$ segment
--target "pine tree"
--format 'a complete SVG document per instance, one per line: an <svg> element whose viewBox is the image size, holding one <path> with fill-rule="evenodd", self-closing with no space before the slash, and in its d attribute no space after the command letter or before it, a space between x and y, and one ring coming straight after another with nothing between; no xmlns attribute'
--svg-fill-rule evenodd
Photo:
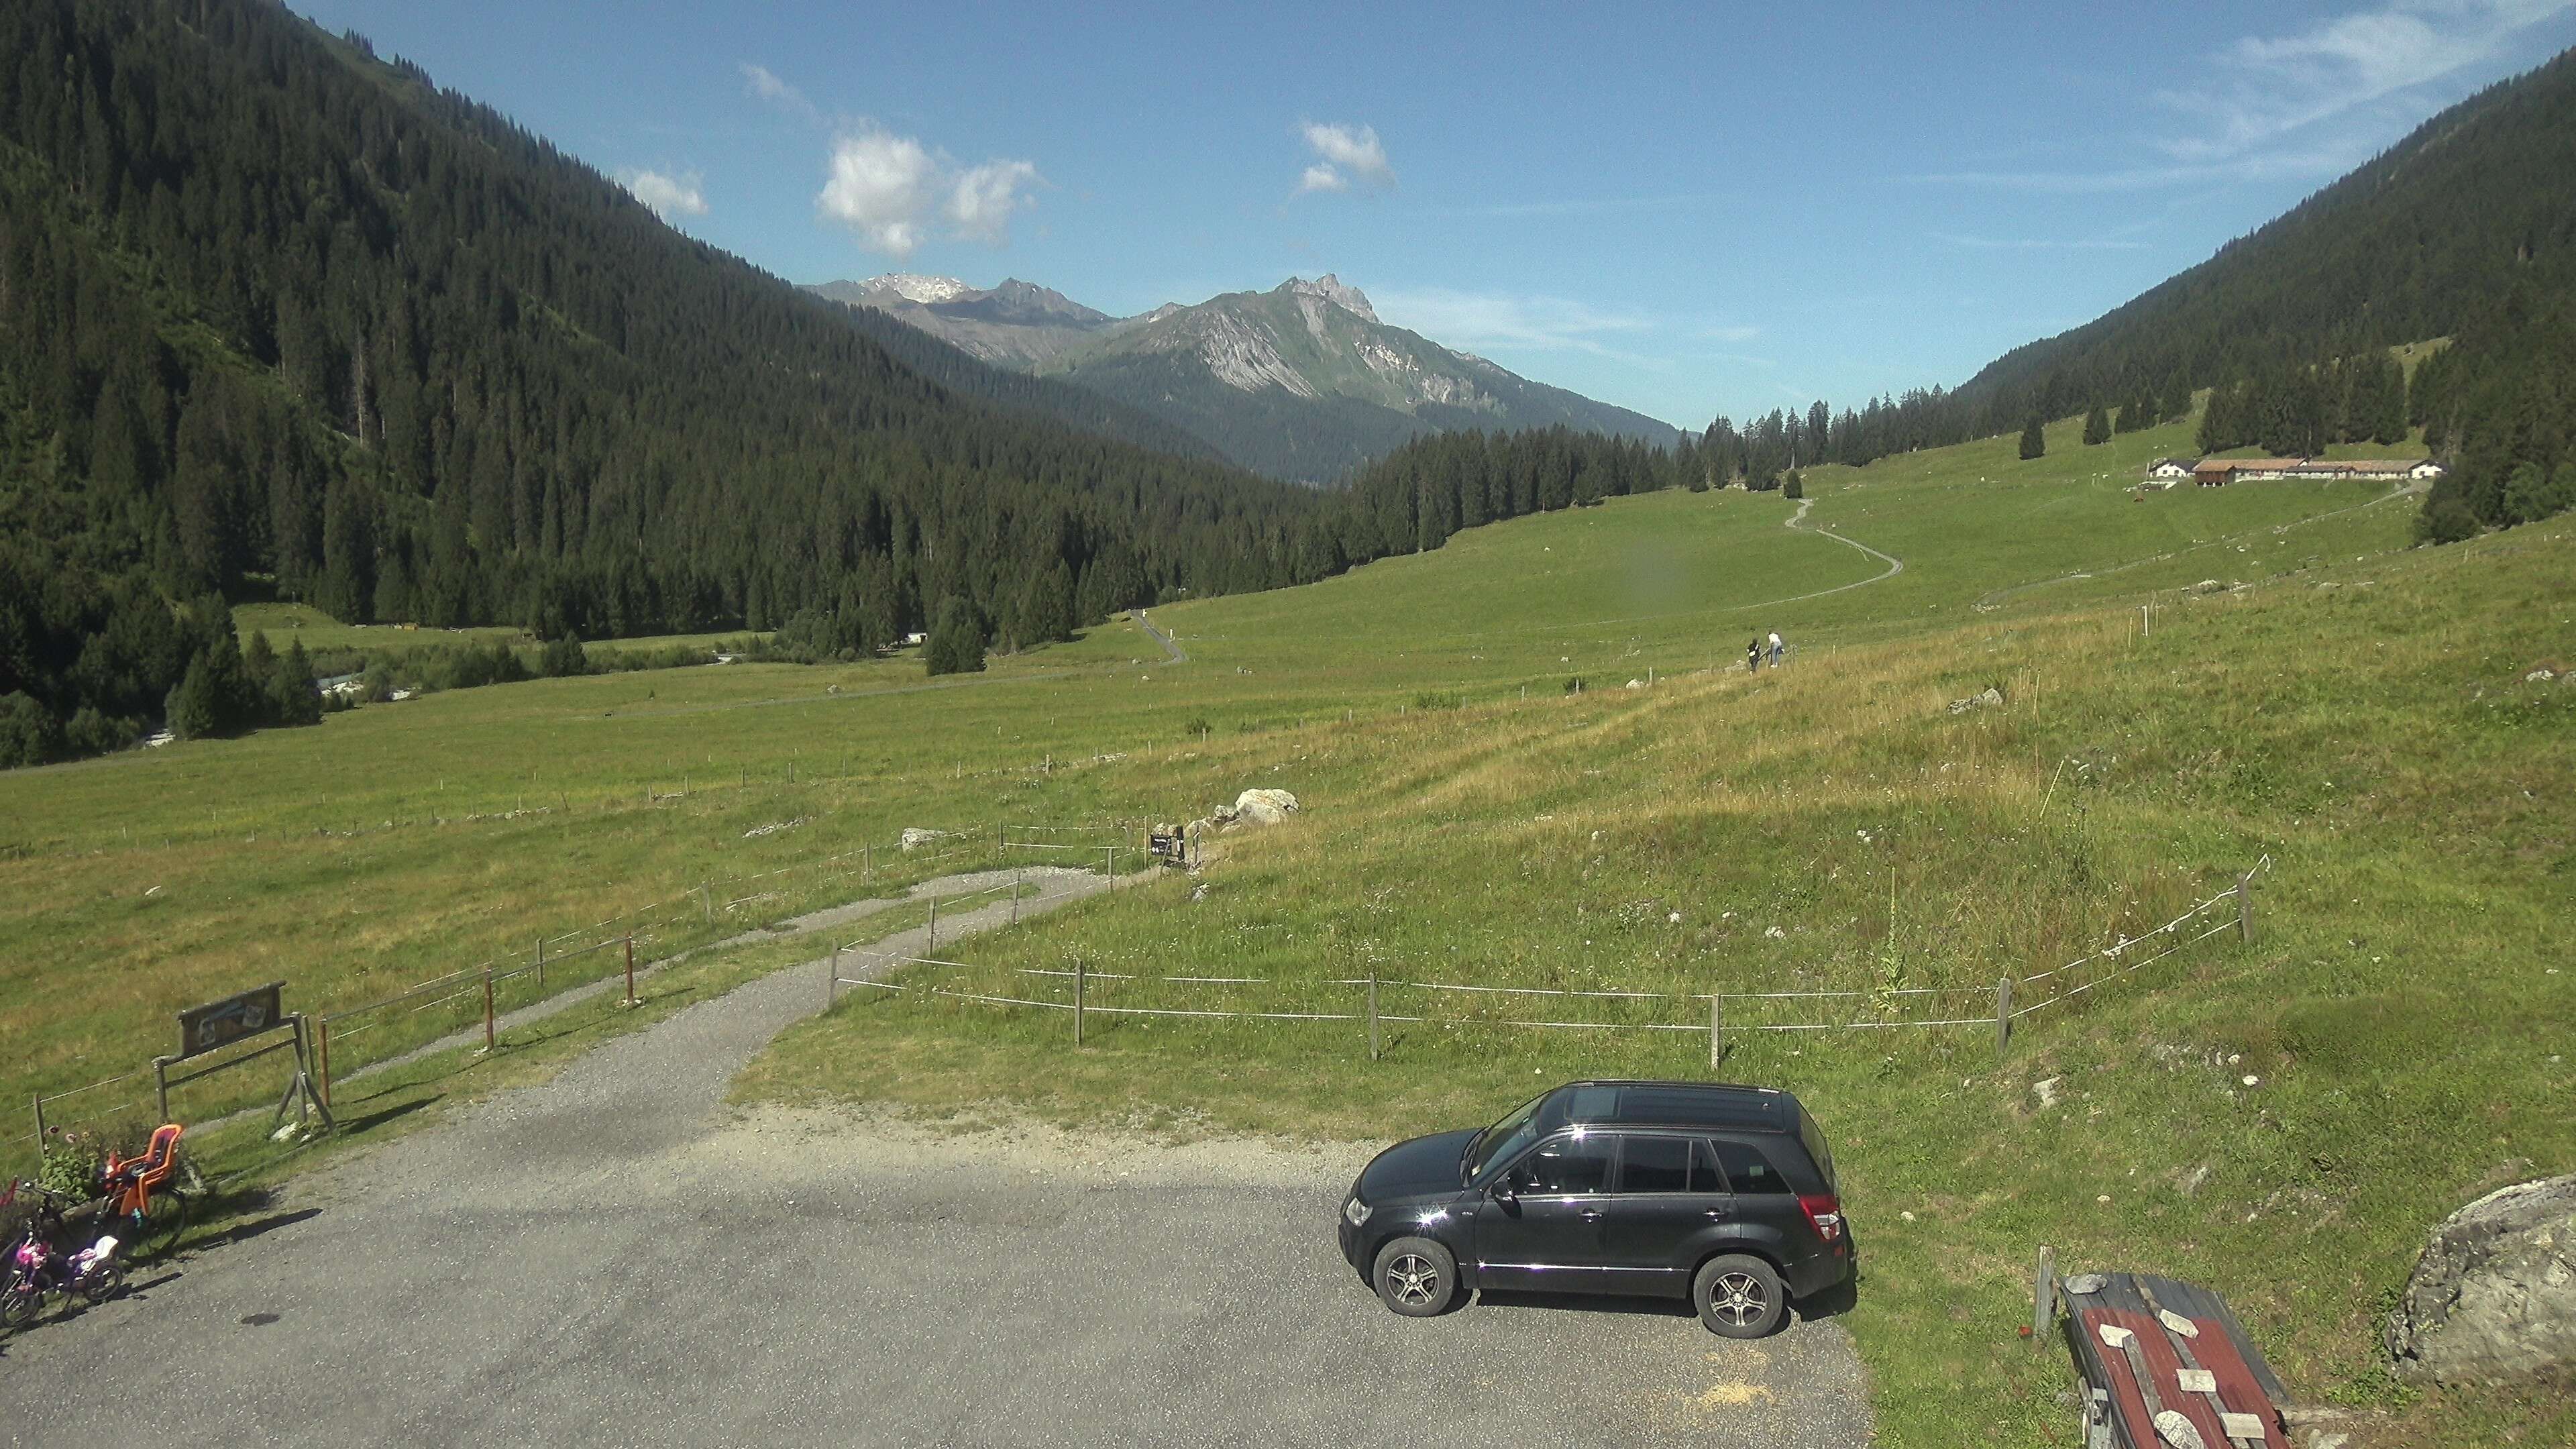
<svg viewBox="0 0 2576 1449"><path fill-rule="evenodd" d="M322 701L313 674L310 658L299 639L291 639L289 649L275 660L266 681L272 722L286 726L318 725L323 713Z"/></svg>
<svg viewBox="0 0 2576 1449"><path fill-rule="evenodd" d="M2111 436L2111 428L2109 416L2103 404L2096 400L2088 413L2084 426L2082 441L2087 446L2099 445L2108 442Z"/></svg>
<svg viewBox="0 0 2576 1449"><path fill-rule="evenodd" d="M2023 460L2032 460L2044 456L2046 446L2042 419L2034 416L2027 423L2020 438L2019 457Z"/></svg>
<svg viewBox="0 0 2576 1449"><path fill-rule="evenodd" d="M952 595L942 604L938 620L927 637L924 654L927 673L933 676L954 673L982 672L985 668L985 634L973 608L963 597Z"/></svg>
<svg viewBox="0 0 2576 1449"><path fill-rule="evenodd" d="M241 651L242 676L246 686L244 697L251 709L250 717L241 722L247 725L268 725L282 722L273 685L277 675L278 658L263 631L254 630Z"/></svg>
<svg viewBox="0 0 2576 1449"><path fill-rule="evenodd" d="M1783 498L1791 500L1799 500L1804 498L1803 477L1799 471L1793 470L1786 475L1782 490Z"/></svg>

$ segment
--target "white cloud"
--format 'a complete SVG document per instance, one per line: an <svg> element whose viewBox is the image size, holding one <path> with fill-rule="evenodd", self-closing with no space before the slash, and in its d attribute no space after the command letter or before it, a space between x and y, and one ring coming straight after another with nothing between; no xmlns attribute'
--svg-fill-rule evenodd
<svg viewBox="0 0 2576 1449"><path fill-rule="evenodd" d="M898 136L880 127L866 124L834 140L827 182L815 200L820 215L851 228L867 246L901 260L933 236L946 235L993 244L1005 242L1010 216L1031 203L1025 191L1043 181L1033 162L996 160L964 170L913 138Z"/></svg>
<svg viewBox="0 0 2576 1449"><path fill-rule="evenodd" d="M1979 250L2142 250L2150 248L2148 243L2134 240L2098 239L1992 238L1970 234L1932 233L1935 238L1950 245Z"/></svg>
<svg viewBox="0 0 2576 1449"><path fill-rule="evenodd" d="M743 62L737 67L746 80L748 93L809 123L820 123L821 113L800 90L763 66L750 62Z"/></svg>
<svg viewBox="0 0 2576 1449"><path fill-rule="evenodd" d="M708 210L699 176L695 171L674 176L647 168L620 173L620 179L630 193L667 222L675 215L705 215Z"/></svg>
<svg viewBox="0 0 2576 1449"><path fill-rule="evenodd" d="M2096 172L1966 171L1919 176L1918 181L2070 194L2137 191L2187 185L2323 178L2349 171L2389 144L2400 95L2506 56L2521 30L2576 6L2576 0L2388 0L2377 8L2320 21L2290 35L2242 37L2193 70L2191 86L2158 92L2157 102L2182 120L2183 130L2148 142L2166 160Z"/></svg>
<svg viewBox="0 0 2576 1449"><path fill-rule="evenodd" d="M1035 164L1025 161L993 161L970 169L955 177L947 206L947 216L959 236L992 244L1006 240L1007 223L1013 212L1031 203L1023 191L1040 180Z"/></svg>
<svg viewBox="0 0 2576 1449"><path fill-rule="evenodd" d="M1579 301L1549 296L1477 293L1441 288L1371 292L1381 318L1447 345L1474 348L1581 351L1601 356L1629 358L1603 340L1653 330L1653 321L1635 313L1605 311Z"/></svg>
<svg viewBox="0 0 2576 1449"><path fill-rule="evenodd" d="M2161 148L2185 163L2231 159L2280 137L2495 56L2514 32L2569 7L2570 0L2400 0L2381 9L2331 18L2290 36L2242 38L2213 60L2192 90L2160 92L2159 101L2183 114L2218 119L2214 131L2164 140Z"/></svg>
<svg viewBox="0 0 2576 1449"><path fill-rule="evenodd" d="M1300 132L1317 159L1303 170L1298 192L1346 191L1354 180L1373 188L1391 187L1396 178L1373 126L1308 122L1301 125Z"/></svg>

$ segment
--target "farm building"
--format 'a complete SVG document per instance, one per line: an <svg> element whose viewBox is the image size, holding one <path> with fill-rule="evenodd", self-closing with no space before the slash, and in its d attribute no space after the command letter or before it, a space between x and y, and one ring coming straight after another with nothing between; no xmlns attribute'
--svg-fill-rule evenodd
<svg viewBox="0 0 2576 1449"><path fill-rule="evenodd" d="M2241 481L2269 481L2428 480L2440 476L2444 469L2432 460L2404 460L2268 458L2210 459L2199 461L2191 474L2202 487L2215 487Z"/></svg>
<svg viewBox="0 0 2576 1449"><path fill-rule="evenodd" d="M2193 476L2196 465L2196 460L2170 457L2156 459L2147 470L2147 476L2152 479L2179 480Z"/></svg>

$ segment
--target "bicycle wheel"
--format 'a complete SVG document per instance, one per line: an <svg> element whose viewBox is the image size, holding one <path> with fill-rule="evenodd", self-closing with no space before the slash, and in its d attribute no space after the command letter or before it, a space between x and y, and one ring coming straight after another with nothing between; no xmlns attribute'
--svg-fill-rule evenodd
<svg viewBox="0 0 2576 1449"><path fill-rule="evenodd" d="M131 1249L130 1257L136 1261L156 1257L174 1247L193 1213L196 1194L175 1190L166 1184L151 1194L146 1210L139 1218L132 1214L121 1215L116 1221L131 1235L123 1245Z"/></svg>
<svg viewBox="0 0 2576 1449"><path fill-rule="evenodd" d="M42 1294L20 1281L12 1280L4 1289L0 1289L0 1330L15 1331L33 1320L42 1309Z"/></svg>

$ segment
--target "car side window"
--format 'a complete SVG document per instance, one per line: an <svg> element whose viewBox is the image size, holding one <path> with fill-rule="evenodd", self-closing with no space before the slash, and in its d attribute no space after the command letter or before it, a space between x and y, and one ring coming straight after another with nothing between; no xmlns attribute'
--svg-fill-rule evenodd
<svg viewBox="0 0 2576 1449"><path fill-rule="evenodd" d="M1512 1171L1513 1187L1520 1193L1538 1195L1586 1195L1604 1192L1609 1178L1611 1139L1604 1135L1588 1134L1582 1137L1558 1138L1545 1143L1522 1160Z"/></svg>
<svg viewBox="0 0 2576 1449"><path fill-rule="evenodd" d="M1786 1180L1760 1149L1751 1143L1735 1139L1719 1138L1712 1142L1719 1163L1733 1191L1740 1195L1789 1193L1791 1189Z"/></svg>
<svg viewBox="0 0 2576 1449"><path fill-rule="evenodd" d="M1693 1141L1689 1138L1632 1135L1623 1138L1619 1191L1625 1194L1691 1192Z"/></svg>

